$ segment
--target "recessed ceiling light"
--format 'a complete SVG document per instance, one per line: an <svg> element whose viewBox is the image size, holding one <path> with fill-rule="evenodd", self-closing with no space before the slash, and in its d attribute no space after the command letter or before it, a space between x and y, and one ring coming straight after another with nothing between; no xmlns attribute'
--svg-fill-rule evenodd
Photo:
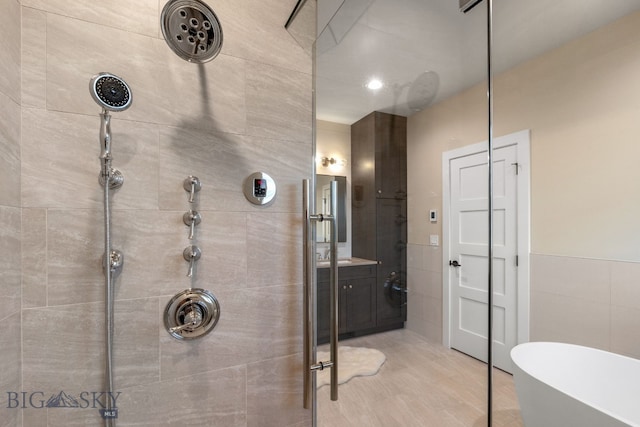
<svg viewBox="0 0 640 427"><path fill-rule="evenodd" d="M383 83L379 79L373 78L366 84L366 87L371 90L377 90L383 87Z"/></svg>

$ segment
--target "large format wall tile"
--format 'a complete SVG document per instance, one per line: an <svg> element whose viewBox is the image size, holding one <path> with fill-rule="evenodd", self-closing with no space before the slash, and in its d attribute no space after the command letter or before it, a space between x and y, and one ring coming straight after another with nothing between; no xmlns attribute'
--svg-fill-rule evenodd
<svg viewBox="0 0 640 427"><path fill-rule="evenodd" d="M95 106L93 117L31 109L23 109L23 165L22 169L23 201L25 207L88 208L101 209L103 202L103 191L98 179L101 168L99 157L101 152L99 107ZM155 126L120 120L117 115L111 122L113 167L123 173L125 180L122 188L112 191L112 205L113 209L132 208L157 208L158 162L157 151L158 139Z"/></svg>
<svg viewBox="0 0 640 427"><path fill-rule="evenodd" d="M113 212L112 238L113 246L124 253L124 263L123 270L116 282L116 299L138 298L162 295L167 288L177 289L187 287L188 281L186 277L186 263L182 256L182 251L186 245L181 225L181 213L150 211L131 211L126 210Z"/></svg>
<svg viewBox="0 0 640 427"><path fill-rule="evenodd" d="M21 18L20 3L15 0L1 0L0 5L2 12L0 15L0 92L8 96L16 103L20 103L20 76L21 72L20 68L21 52Z"/></svg>
<svg viewBox="0 0 640 427"><path fill-rule="evenodd" d="M192 283L193 287L208 289L212 291L232 291L247 288L247 260L248 254L246 217L240 213L232 215L222 212L199 211L202 216L202 222L197 228L194 241L188 242L187 237L188 230L184 223L180 231L181 241L184 247L191 244L197 245L202 251L202 256L196 267L195 276ZM180 277L184 279L188 264L182 257L182 252L180 251L181 262L179 268ZM177 290L175 282L172 288L164 288L162 293L167 294ZM182 219L183 210L177 214Z"/></svg>
<svg viewBox="0 0 640 427"><path fill-rule="evenodd" d="M198 371L191 376L142 386L138 386L123 390L119 409L119 426L170 427L179 425L205 427L241 427L246 425L246 367L242 366L208 372Z"/></svg>
<svg viewBox="0 0 640 427"><path fill-rule="evenodd" d="M407 268L409 269L424 270L423 259L423 249L424 245L420 245L409 243L407 246Z"/></svg>
<svg viewBox="0 0 640 427"><path fill-rule="evenodd" d="M611 304L614 305L637 309L640 309L640 263L622 262L613 262L611 265L612 270L611 281Z"/></svg>
<svg viewBox="0 0 640 427"><path fill-rule="evenodd" d="M225 36L223 51L215 60L200 66L179 59L162 40L157 22L164 0L147 0L135 5L118 0L100 5L91 0L75 8L62 1L23 0L24 73L21 170L17 172L24 211L24 263L33 267L24 273L23 330L24 390L57 391L103 387L104 378L103 192L97 181L100 165L99 108L88 91L90 77L103 70L123 77L133 90L133 104L127 111L112 114L113 165L125 174L124 186L112 194L112 247L124 252L124 269L116 279L115 384L120 396L118 425L171 426L183 421L191 425L246 426L249 392L253 407L253 424L260 423L258 411L267 398L273 407L269 417L295 426L309 421L298 412L285 383L278 392L270 396L268 382L258 374L259 361L277 359L271 375L285 369L296 394L300 377L286 369L301 347L300 182L311 175L311 62L283 27L291 7L276 1L240 3L229 0L212 0L211 5L221 19ZM215 330L201 340L177 342L163 328L163 309L170 298L190 285L211 290L221 300L221 319ZM23 424L35 427L103 425L95 409L62 411L26 409ZM252 171L267 171L279 185L275 202L268 207L250 205L242 194L242 182ZM197 244L203 251L192 281L186 277L187 265L181 253L188 244ZM203 214L194 240L189 242L182 216L191 207ZM204 186L191 206L182 185L187 175L198 175ZM248 382L246 365L251 364L252 379Z"/></svg>
<svg viewBox="0 0 640 427"><path fill-rule="evenodd" d="M611 311L611 351L617 353L640 359L640 344L637 339L638 331L640 328L640 310L638 309L619 306L612 306Z"/></svg>
<svg viewBox="0 0 640 427"><path fill-rule="evenodd" d="M22 265L24 266L22 274L22 308L42 307L47 305L47 229L47 213L45 209L38 209L24 208L22 211Z"/></svg>
<svg viewBox="0 0 640 427"><path fill-rule="evenodd" d="M20 287L21 281L21 217L19 208L6 207L0 206L0 320L18 312L20 308L21 291Z"/></svg>
<svg viewBox="0 0 640 427"><path fill-rule="evenodd" d="M248 262L247 287L274 286L289 285L302 283L302 252L300 248L300 243L302 239L302 215L270 213L247 214L247 232Z"/></svg>
<svg viewBox="0 0 640 427"><path fill-rule="evenodd" d="M20 163L21 159L20 148L20 105L4 94L0 93L0 184L0 205L20 207Z"/></svg>
<svg viewBox="0 0 640 427"><path fill-rule="evenodd" d="M611 269L609 261L589 259L535 254L531 258L531 286L532 290L573 297L604 304L610 304L610 279Z"/></svg>
<svg viewBox="0 0 640 427"><path fill-rule="evenodd" d="M104 300L104 277L102 269L102 257L104 252L103 233L103 213L98 210L49 210L47 218L47 232L46 236L47 246L47 270L48 274L47 293L47 299L48 305L62 305L86 302L100 301Z"/></svg>
<svg viewBox="0 0 640 427"><path fill-rule="evenodd" d="M407 328L430 340L442 342L442 312L442 252L441 247L413 244L409 244L408 249L408 265L407 282L409 292L407 314Z"/></svg>
<svg viewBox="0 0 640 427"><path fill-rule="evenodd" d="M640 263L532 254L531 307L531 340L543 340L562 341L595 347L636 357L640 356L640 349L633 338L640 321L640 306L637 301L640 294L640 289L637 285L640 279Z"/></svg>
<svg viewBox="0 0 640 427"><path fill-rule="evenodd" d="M311 68L311 56L302 49L284 27L286 21L293 9L295 2L266 2L259 0L252 0L240 2L232 0L222 0L211 4L221 23L224 35L223 53L234 56L301 72L308 72Z"/></svg>
<svg viewBox="0 0 640 427"><path fill-rule="evenodd" d="M47 21L47 107L54 110L90 114L94 114L97 106L90 96L88 87L91 77L99 72L105 71L118 75L126 81L132 90L133 98L131 107L117 116L125 119L185 127L196 127L238 133L245 132L245 60L219 54L215 61L197 66L182 60L172 53L164 41L56 15L49 15Z"/></svg>
<svg viewBox="0 0 640 427"><path fill-rule="evenodd" d="M22 105L30 107L41 108L46 108L46 13L38 10L22 7L22 60L21 64L22 78Z"/></svg>
<svg viewBox="0 0 640 427"><path fill-rule="evenodd" d="M160 189L160 209L184 210L188 205L188 195L183 188L183 181L190 175L198 177L202 184L202 189L197 195L197 205L200 210L239 211L248 209L248 203L242 194L242 183L245 177L254 171L247 155L245 137L229 133L205 132L187 127L181 128L172 127L160 129L160 167L163 183Z"/></svg>
<svg viewBox="0 0 640 427"><path fill-rule="evenodd" d="M163 380L177 378L205 371L209 371L289 355L299 351L301 347L301 292L297 286L278 286L258 289L217 292L213 290L220 304L220 319L214 330L202 339L190 341L180 341L173 338L161 327L161 376Z"/></svg>
<svg viewBox="0 0 640 427"><path fill-rule="evenodd" d="M97 0L90 0L77 3L73 3L63 0L22 0L22 6L38 9L56 14L75 18L97 24L114 27L131 32L157 37L158 17L158 5L156 0L137 0L133 8L128 0L112 0L108 2Z"/></svg>
<svg viewBox="0 0 640 427"><path fill-rule="evenodd" d="M424 260L423 263L425 270L437 273L442 273L443 267L443 255L441 246L424 246L423 251Z"/></svg>
<svg viewBox="0 0 640 427"><path fill-rule="evenodd" d="M38 390L48 394L64 390L68 392L95 391L104 391L105 350L104 303L67 305L51 308L28 309L23 311L23 342L24 390ZM152 383L159 379L158 348L158 299L152 298L116 302L115 307L114 346L114 382L116 390L136 385Z"/></svg>
<svg viewBox="0 0 640 427"><path fill-rule="evenodd" d="M565 342L598 348L606 350L610 349L611 305L568 296L558 295L546 292L533 292L531 294L531 341L552 341Z"/></svg>
<svg viewBox="0 0 640 427"><path fill-rule="evenodd" d="M22 390L21 386L21 342L20 313L16 313L6 318L0 318L2 325L2 332L0 335L0 346L3 362L0 366L0 389L2 392L0 395L0 427L16 427L20 426L20 409L15 408L16 403L8 400L8 392L14 392L18 393Z"/></svg>
<svg viewBox="0 0 640 427"><path fill-rule="evenodd" d="M182 215L187 211L137 211L124 210L112 212L111 247L121 251L125 257L122 271L115 279L116 299L126 299L173 294L190 286L216 290L233 290L245 288L247 271L246 250L246 221L244 215L229 215L217 212L200 211L203 219L196 231L196 239L192 241L187 240L188 229L183 222ZM96 210L50 210L48 215L47 250L46 254L48 277L48 288L37 282L42 276L36 270L27 276L30 290L47 289L48 305L60 305L104 300L104 277L101 264L104 251L103 213ZM196 266L193 280L186 277L188 264L183 257L183 249L192 244L198 245L202 251L202 257ZM28 238L27 242L34 247L34 256L42 255L36 246L38 242Z"/></svg>
<svg viewBox="0 0 640 427"><path fill-rule="evenodd" d="M247 133L254 136L301 141L309 141L311 137L310 133L312 116L311 108L311 75L292 71L260 63L250 62L247 66Z"/></svg>
<svg viewBox="0 0 640 427"><path fill-rule="evenodd" d="M123 299L174 294L191 286L205 288L213 291L243 289L246 285L246 228L244 215L230 215L217 212L198 211L202 216L202 222L197 226L194 241L188 241L188 229L183 220L183 214L188 210L185 205L185 210L160 212L154 211L116 211L113 216L113 246L123 252L125 259L123 270L116 282L116 299ZM197 262L192 280L187 277L188 264L183 255L184 249L191 244L198 246L201 250L201 259Z"/></svg>
<svg viewBox="0 0 640 427"><path fill-rule="evenodd" d="M99 136L99 121L91 117L67 114L51 113L45 111L23 108L22 183L23 207L56 207L99 208L101 201L101 193L97 178L100 168L98 157L100 153Z"/></svg>
<svg viewBox="0 0 640 427"><path fill-rule="evenodd" d="M303 389L302 376L302 354L297 354L290 356L262 361L247 366L247 423L248 427L261 426L276 426L311 425L311 411L303 409L302 400Z"/></svg>
<svg viewBox="0 0 640 427"><path fill-rule="evenodd" d="M160 172L162 179L159 196L161 209L183 210L186 206L187 196L182 186L183 181L190 175L197 176L202 183L202 189L197 195L198 208L204 210L227 211L250 211L263 210L283 212L300 211L301 179L310 177L310 163L304 160L310 156L310 146L303 143L214 132L207 132L191 128L168 127L160 129ZM242 190L245 179L256 170L266 172L276 181L277 193L275 200L268 208L254 206L246 200Z"/></svg>

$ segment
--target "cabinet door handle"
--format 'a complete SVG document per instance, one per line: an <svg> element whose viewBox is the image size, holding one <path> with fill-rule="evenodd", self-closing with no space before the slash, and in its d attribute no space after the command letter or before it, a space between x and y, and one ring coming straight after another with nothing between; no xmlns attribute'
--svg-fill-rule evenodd
<svg viewBox="0 0 640 427"><path fill-rule="evenodd" d="M350 289L354 288L353 287L353 285L349 284L348 287Z"/></svg>

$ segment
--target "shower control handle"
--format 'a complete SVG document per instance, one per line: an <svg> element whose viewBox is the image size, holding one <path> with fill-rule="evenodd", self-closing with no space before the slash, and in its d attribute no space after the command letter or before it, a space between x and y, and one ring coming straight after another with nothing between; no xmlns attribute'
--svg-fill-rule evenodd
<svg viewBox="0 0 640 427"><path fill-rule="evenodd" d="M189 203L194 203L195 197L195 193L199 192L202 186L201 182L197 177L193 176L189 176L189 177L185 179L183 183L183 187L186 191L190 193L189 199Z"/></svg>
<svg viewBox="0 0 640 427"><path fill-rule="evenodd" d="M191 304L184 309L184 324L170 328L169 329L170 333L178 332L187 329L192 330L198 328L202 324L203 320L203 313L201 308L196 304Z"/></svg>
<svg viewBox="0 0 640 427"><path fill-rule="evenodd" d="M196 211L190 210L183 215L183 221L186 225L190 226L190 231L188 237L189 240L192 240L194 238L195 226L199 225L202 219L201 214Z"/></svg>
<svg viewBox="0 0 640 427"><path fill-rule="evenodd" d="M183 252L183 256L185 260L189 262L189 267L187 277L192 277L194 269L195 262L199 260L201 256L201 249L194 245L192 245L185 248Z"/></svg>

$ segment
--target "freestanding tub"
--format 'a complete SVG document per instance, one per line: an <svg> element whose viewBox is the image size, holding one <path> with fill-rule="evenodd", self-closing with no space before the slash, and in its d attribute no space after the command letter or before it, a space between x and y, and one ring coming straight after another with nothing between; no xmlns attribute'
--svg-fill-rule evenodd
<svg viewBox="0 0 640 427"><path fill-rule="evenodd" d="M640 360L596 349L569 344L546 342L534 342L518 345L511 350L511 357L514 363L514 379L522 416L525 427L610 427L633 426L640 427Z"/></svg>

